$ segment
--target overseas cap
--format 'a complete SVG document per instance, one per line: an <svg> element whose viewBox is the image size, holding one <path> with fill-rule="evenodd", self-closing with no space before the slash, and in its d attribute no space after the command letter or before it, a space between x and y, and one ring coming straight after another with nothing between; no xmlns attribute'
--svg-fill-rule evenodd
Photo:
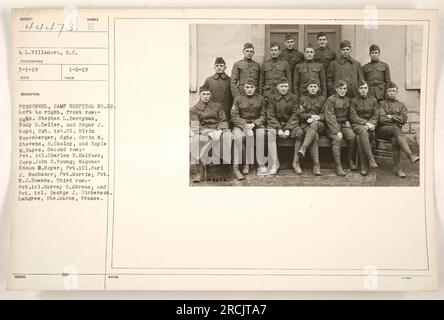
<svg viewBox="0 0 444 320"><path fill-rule="evenodd" d="M343 40L341 41L340 41L339 45L341 49L345 47L347 47L351 48L351 44L349 40Z"/></svg>
<svg viewBox="0 0 444 320"><path fill-rule="evenodd" d="M210 91L210 89L208 85L204 84L201 86L200 85L199 92L200 93L207 91Z"/></svg>
<svg viewBox="0 0 444 320"><path fill-rule="evenodd" d="M215 64L226 64L223 58L221 57L217 57L215 60Z"/></svg>
<svg viewBox="0 0 444 320"><path fill-rule="evenodd" d="M280 48L280 46L277 42L273 42L270 44L270 48L276 47L276 46Z"/></svg>
<svg viewBox="0 0 444 320"><path fill-rule="evenodd" d="M277 85L283 84L287 84L289 83L287 78L283 77L282 78L281 77L277 83Z"/></svg>
<svg viewBox="0 0 444 320"><path fill-rule="evenodd" d="M322 37L327 37L326 33L321 31L321 33L320 31L317 35L317 38Z"/></svg>
<svg viewBox="0 0 444 320"><path fill-rule="evenodd" d="M357 86L356 87L358 88L368 83L366 81L361 79L361 81L360 79L357 83Z"/></svg>
<svg viewBox="0 0 444 320"><path fill-rule="evenodd" d="M246 82L243 84L246 84L256 86L256 83L254 79L252 78L248 78Z"/></svg>
<svg viewBox="0 0 444 320"><path fill-rule="evenodd" d="M249 48L253 48L254 50L254 47L252 43L248 42L244 44L244 50Z"/></svg>
<svg viewBox="0 0 444 320"><path fill-rule="evenodd" d="M375 51L379 51L380 53L380 47L378 45L374 44L372 44L369 49L369 52Z"/></svg>
<svg viewBox="0 0 444 320"><path fill-rule="evenodd" d="M399 88L398 87L393 81L389 81L387 85L387 89L395 88Z"/></svg>
<svg viewBox="0 0 444 320"><path fill-rule="evenodd" d="M295 37L290 33L287 33L285 36L285 41L293 39L294 41Z"/></svg>
<svg viewBox="0 0 444 320"><path fill-rule="evenodd" d="M307 87L312 84L315 84L319 86L319 82L315 79L313 78L309 80L307 84Z"/></svg>
<svg viewBox="0 0 444 320"><path fill-rule="evenodd" d="M345 85L347 85L347 84L346 82L342 80L338 80L335 84L335 88L337 88L341 87Z"/></svg>

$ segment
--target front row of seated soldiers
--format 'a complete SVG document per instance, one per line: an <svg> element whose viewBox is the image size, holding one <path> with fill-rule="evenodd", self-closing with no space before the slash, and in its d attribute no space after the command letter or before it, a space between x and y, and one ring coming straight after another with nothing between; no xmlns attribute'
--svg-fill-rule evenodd
<svg viewBox="0 0 444 320"><path fill-rule="evenodd" d="M243 87L244 94L235 97L231 111L232 132L230 131L227 118L220 104L210 101L211 92L205 85L200 88L200 101L190 109L192 153L192 159L199 169L192 181L199 182L204 174L204 164L208 164L208 149L213 151L212 159L222 158L224 163L233 163L233 173L236 180L243 180L250 171L249 164L254 163L254 148L256 144L256 161L258 165L257 175L273 175L277 173L279 166L276 137L280 139L294 138L294 148L293 167L297 175L303 173L298 161L305 156L308 149L313 163L313 175L320 175L318 142L320 134L325 133L330 140L337 176L345 176L341 162L341 140L345 138L348 148L348 165L351 170L356 170L355 155L357 145L360 161L360 171L362 175L367 175L369 168L377 168L372 152L371 139L375 137L392 142L394 171L399 177L406 177L400 166L400 150L404 152L413 164L420 158L412 153L406 139L401 130L402 125L407 122L407 110L404 104L396 99L398 88L392 81L387 86L387 99L378 104L376 99L368 96L368 84L362 80L357 85L358 96L351 99L347 96L347 83L339 79L335 85L335 93L327 99L318 94L319 84L314 78L307 85L307 94L299 99L289 90L289 81L283 77L276 86L276 91L266 100L256 92L254 81L250 80ZM268 136L268 157L264 156L265 140ZM234 157L231 159L231 143L234 139Z"/></svg>

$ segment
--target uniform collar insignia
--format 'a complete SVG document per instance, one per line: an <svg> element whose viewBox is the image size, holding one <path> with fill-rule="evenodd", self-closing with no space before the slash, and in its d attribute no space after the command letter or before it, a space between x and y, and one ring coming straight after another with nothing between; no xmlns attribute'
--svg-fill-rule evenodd
<svg viewBox="0 0 444 320"><path fill-rule="evenodd" d="M290 93L288 91L287 94L283 95L278 92L274 94L276 95L275 96L278 101L283 98L286 101L290 101L288 100L292 97L290 97Z"/></svg>
<svg viewBox="0 0 444 320"><path fill-rule="evenodd" d="M206 103L205 103L201 101L200 100L196 106L196 108L202 111L205 109L206 104L210 105L210 102Z"/></svg>
<svg viewBox="0 0 444 320"><path fill-rule="evenodd" d="M218 74L216 72L213 76L214 80L215 78L216 80L220 78L224 79L224 80L228 78L228 76L225 72L221 74Z"/></svg>
<svg viewBox="0 0 444 320"><path fill-rule="evenodd" d="M339 59L338 59L341 64L342 64L348 61L351 62L353 62L353 59L350 57L345 58L341 56Z"/></svg>
<svg viewBox="0 0 444 320"><path fill-rule="evenodd" d="M336 92L334 95L336 98L343 100L347 97L346 96L342 97Z"/></svg>

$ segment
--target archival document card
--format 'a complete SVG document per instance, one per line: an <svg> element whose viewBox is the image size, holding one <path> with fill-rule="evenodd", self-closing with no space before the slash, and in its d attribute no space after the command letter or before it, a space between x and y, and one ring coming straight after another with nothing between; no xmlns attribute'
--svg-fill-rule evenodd
<svg viewBox="0 0 444 320"><path fill-rule="evenodd" d="M71 7L58 9L16 9L12 10L11 79L13 90L12 176L10 189L11 241L8 283L9 289L70 290L434 290L437 286L434 232L434 159L433 138L437 10L172 9L86 9Z"/></svg>

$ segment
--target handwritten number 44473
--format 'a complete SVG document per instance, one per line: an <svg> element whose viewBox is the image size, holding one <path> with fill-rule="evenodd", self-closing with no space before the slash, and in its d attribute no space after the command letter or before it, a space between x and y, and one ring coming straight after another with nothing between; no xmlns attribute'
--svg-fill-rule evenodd
<svg viewBox="0 0 444 320"><path fill-rule="evenodd" d="M26 24L24 28L25 31L36 31L47 32L58 31L58 35L59 37L62 32L70 32L74 31L74 23L67 23L69 24L61 23L55 23L55 22L47 24L43 23L39 24L32 22L27 24Z"/></svg>

